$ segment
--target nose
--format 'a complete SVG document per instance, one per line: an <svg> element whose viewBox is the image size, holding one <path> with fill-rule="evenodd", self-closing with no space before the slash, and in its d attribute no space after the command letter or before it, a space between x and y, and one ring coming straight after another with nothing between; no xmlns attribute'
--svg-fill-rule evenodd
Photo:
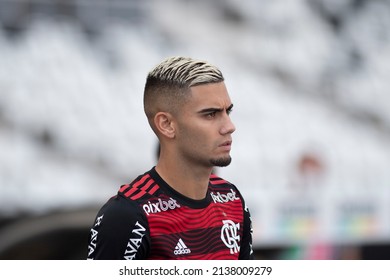
<svg viewBox="0 0 390 280"><path fill-rule="evenodd" d="M231 134L236 130L236 128L229 115L227 113L223 119L223 123L221 127L220 132L222 135Z"/></svg>

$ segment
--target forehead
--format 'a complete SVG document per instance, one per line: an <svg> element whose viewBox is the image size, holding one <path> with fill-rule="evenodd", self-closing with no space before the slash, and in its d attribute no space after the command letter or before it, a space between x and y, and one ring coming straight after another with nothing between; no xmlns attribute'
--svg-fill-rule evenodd
<svg viewBox="0 0 390 280"><path fill-rule="evenodd" d="M231 101L226 86L224 82L220 82L216 83L212 83L194 86L190 88L190 97L188 100L187 104L193 107L211 107L226 108L231 105Z"/></svg>

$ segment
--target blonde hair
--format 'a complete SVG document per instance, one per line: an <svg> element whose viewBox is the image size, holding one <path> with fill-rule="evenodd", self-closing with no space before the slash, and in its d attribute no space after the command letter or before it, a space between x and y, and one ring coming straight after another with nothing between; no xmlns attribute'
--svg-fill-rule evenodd
<svg viewBox="0 0 390 280"><path fill-rule="evenodd" d="M225 81L221 71L216 67L203 60L198 60L186 57L176 56L174 57L170 57L164 60L152 69L148 74L144 91L144 109L150 123L155 114L160 111L175 112L186 99L188 96L188 89L191 87L203 84L220 82Z"/></svg>
<svg viewBox="0 0 390 280"><path fill-rule="evenodd" d="M219 82L224 80L223 76L220 70L216 66L212 65L205 61L197 60L185 57L171 57L166 59L156 66L153 70L148 73L148 78L153 78L172 83L179 85L182 87L190 87L202 84L207 83Z"/></svg>

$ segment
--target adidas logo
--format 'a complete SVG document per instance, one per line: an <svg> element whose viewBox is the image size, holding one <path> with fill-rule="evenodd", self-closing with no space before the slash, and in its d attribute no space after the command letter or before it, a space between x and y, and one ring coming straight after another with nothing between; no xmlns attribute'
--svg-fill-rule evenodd
<svg viewBox="0 0 390 280"><path fill-rule="evenodd" d="M191 251L185 244L181 238L180 238L175 248L174 253L176 255L180 255L187 254L191 253Z"/></svg>

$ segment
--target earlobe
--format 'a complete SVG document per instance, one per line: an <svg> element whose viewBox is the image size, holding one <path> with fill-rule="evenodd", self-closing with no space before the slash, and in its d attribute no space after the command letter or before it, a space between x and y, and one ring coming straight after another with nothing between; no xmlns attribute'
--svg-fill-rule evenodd
<svg viewBox="0 0 390 280"><path fill-rule="evenodd" d="M175 128L172 115L170 113L164 112L159 112L155 115L154 120L155 126L159 133L169 138L174 138L175 136Z"/></svg>

